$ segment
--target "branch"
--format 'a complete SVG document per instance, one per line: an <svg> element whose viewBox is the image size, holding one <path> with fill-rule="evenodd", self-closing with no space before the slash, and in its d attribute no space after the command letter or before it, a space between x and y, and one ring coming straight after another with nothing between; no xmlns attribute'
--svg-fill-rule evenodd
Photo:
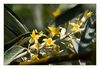
<svg viewBox="0 0 100 69"><path fill-rule="evenodd" d="M58 63L56 62L69 61L77 60L81 59L86 60L92 55L93 51L90 51L84 54L76 54L71 57L70 57L67 55L61 56L57 56L51 57L41 58L40 60L36 60L35 62L35 60L30 62L23 62L19 64L24 65L46 65L52 63L56 63L54 62Z"/></svg>

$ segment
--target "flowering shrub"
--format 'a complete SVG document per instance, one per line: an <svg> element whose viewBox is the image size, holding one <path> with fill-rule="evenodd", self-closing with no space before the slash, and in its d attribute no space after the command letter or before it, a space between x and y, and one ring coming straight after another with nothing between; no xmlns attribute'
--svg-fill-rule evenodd
<svg viewBox="0 0 100 69"><path fill-rule="evenodd" d="M64 27L67 25L57 27L52 26L48 26L48 32L49 34L47 35L42 32L39 32L35 29L33 30L30 38L29 43L28 50L31 55L31 59L28 60L27 57L21 57L25 60L23 61L21 61L20 64L29 64L33 63L33 64L42 60L42 59L46 60L52 57L59 56L57 55L62 55L62 54L64 51L64 49L61 49L61 47L58 42L60 41L65 47L66 48L70 49L70 52L73 52L71 53L66 53L70 56L68 57L72 57L74 54L78 54L77 53L74 49L74 47L72 41L74 38L75 40L80 39L75 36L76 33L80 33L84 30L85 22L92 14L92 12L90 11L85 11L85 12L82 18L78 20L75 21L77 22L69 21L68 25L70 26L68 27L72 27L70 29L66 28ZM39 41L41 37L44 37L40 40L42 40L42 42L39 42ZM67 29L70 31L68 33ZM35 52L32 52L33 51Z"/></svg>
<svg viewBox="0 0 100 69"><path fill-rule="evenodd" d="M95 43L95 37L93 40L91 36L92 36L92 33L95 33L94 27L94 23L95 19L93 22L93 24L92 26L92 22L91 25L89 22L90 27L89 29L87 28L88 24L88 20L94 15L93 11L87 10L85 12L71 20L67 23L66 23L63 25L57 26L49 25L46 29L46 33L42 31L38 31L37 29L33 29L32 33L28 33L29 35L25 37L22 37L23 35L19 37L20 41L15 40L17 41L15 42L18 42L13 44L12 43L14 42L10 43L9 44L9 45L12 44L13 46L14 47L12 47L5 52L4 59L4 63L7 64L11 64L9 63L13 64L14 62L18 62L18 64L39 64L47 62L49 63L50 62L58 60L58 61L61 60L72 59L74 56L79 54L80 56L80 50L77 50L82 46L83 48L81 49L83 53L84 49L85 51L89 51L90 49L86 47L86 46L91 44L90 39L92 40L92 43ZM88 42L88 43L83 42L82 44L82 38L83 38L82 34L86 34L84 32L85 30L87 34L86 35L84 38L87 38ZM56 17L61 14L60 9L59 11L58 8L56 12L53 12L53 15ZM76 59L79 60L79 58ZM88 32L86 31L89 30ZM93 26L93 28L91 27ZM17 47L17 51L16 49ZM12 56L13 54L13 58ZM9 54L10 53L12 54Z"/></svg>

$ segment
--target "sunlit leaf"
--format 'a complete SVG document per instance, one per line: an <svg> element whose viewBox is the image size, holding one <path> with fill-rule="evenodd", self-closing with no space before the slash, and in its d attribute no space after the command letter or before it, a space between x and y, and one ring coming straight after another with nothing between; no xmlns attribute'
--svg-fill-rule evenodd
<svg viewBox="0 0 100 69"><path fill-rule="evenodd" d="M9 40L14 38L15 37L11 38L8 36L6 35L12 33L10 36L17 36L24 33L28 33L29 32L27 28L23 25L18 17L17 15L16 17L16 15L12 10L5 6L4 7L4 28L8 30L8 31L7 33L5 29L4 32L6 36L5 38L7 43ZM8 38L10 39L7 39Z"/></svg>
<svg viewBox="0 0 100 69"><path fill-rule="evenodd" d="M4 55L4 64L7 65L5 64L10 64L18 54L22 52L25 48L24 48L20 46L15 45L17 46L15 46L14 44L14 46L7 50Z"/></svg>

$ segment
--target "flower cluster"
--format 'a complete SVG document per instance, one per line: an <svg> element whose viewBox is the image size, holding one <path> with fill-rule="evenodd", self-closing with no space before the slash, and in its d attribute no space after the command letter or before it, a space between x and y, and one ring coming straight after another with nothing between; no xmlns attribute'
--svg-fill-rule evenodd
<svg viewBox="0 0 100 69"><path fill-rule="evenodd" d="M42 32L39 32L35 29L33 30L30 36L29 44L29 48L31 55L31 59L29 60L36 61L37 61L41 59L45 54L45 57L49 57L54 54L55 56L55 54L57 55L61 55L61 53L65 50L60 46L63 46L64 44L65 48L69 48L70 46L71 51L75 53L73 49L72 41L73 37L73 35L71 35L82 31L82 29L84 26L85 21L92 15L92 12L90 11L85 11L85 13L84 13L82 18L80 18L74 22L75 21L69 21L69 23L67 23L68 27L67 30L65 26L60 27L62 26L56 27L48 26L48 32L49 34L47 35ZM53 13L55 16L59 15L60 13L59 9L57 12ZM38 41L41 40L41 42ZM41 53L41 57L40 55ZM41 38L43 39L40 39ZM60 43L62 44L59 44Z"/></svg>

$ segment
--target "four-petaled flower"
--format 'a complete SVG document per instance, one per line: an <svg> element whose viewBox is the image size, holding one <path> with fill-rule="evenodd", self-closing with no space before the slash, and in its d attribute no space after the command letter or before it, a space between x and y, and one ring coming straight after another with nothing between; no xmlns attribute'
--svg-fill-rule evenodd
<svg viewBox="0 0 100 69"><path fill-rule="evenodd" d="M71 32L81 31L80 30L80 25L75 23L69 23L72 27Z"/></svg>
<svg viewBox="0 0 100 69"><path fill-rule="evenodd" d="M55 27L48 27L48 28L50 31L52 37L56 36L54 35L59 35L60 33L60 31L58 27L57 28Z"/></svg>
<svg viewBox="0 0 100 69"><path fill-rule="evenodd" d="M48 39L43 39L43 40L46 44L46 46L51 46L51 45L55 46L56 44L55 45L52 39L53 38L46 38Z"/></svg>

